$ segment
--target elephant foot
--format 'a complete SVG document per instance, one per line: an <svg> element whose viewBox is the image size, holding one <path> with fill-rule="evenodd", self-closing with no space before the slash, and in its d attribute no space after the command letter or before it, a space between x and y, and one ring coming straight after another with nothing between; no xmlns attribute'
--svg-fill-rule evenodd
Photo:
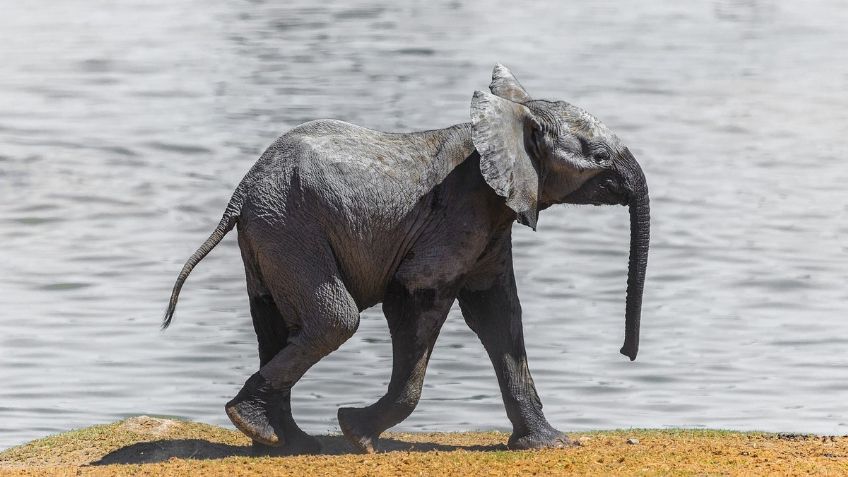
<svg viewBox="0 0 848 477"><path fill-rule="evenodd" d="M242 432L253 440L265 445L275 447L284 445L285 441L281 426L277 425L277 409L280 405L282 393L274 389L268 381L257 372L249 378L236 397L226 404L225 409L228 416L234 425Z"/></svg>
<svg viewBox="0 0 848 477"><path fill-rule="evenodd" d="M364 415L363 409L355 408L340 408L338 411L338 420L343 434L348 441L361 453L372 454L376 452L379 434L370 429L368 425L369 420Z"/></svg>
<svg viewBox="0 0 848 477"><path fill-rule="evenodd" d="M561 432L547 424L539 429L526 433L518 435L513 433L508 442L508 448L512 450L542 449L553 448L565 448L577 445L569 439L565 433Z"/></svg>

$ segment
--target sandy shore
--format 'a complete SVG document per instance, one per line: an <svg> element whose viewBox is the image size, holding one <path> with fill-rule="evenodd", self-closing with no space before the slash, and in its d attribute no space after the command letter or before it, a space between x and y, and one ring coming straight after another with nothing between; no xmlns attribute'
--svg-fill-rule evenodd
<svg viewBox="0 0 848 477"><path fill-rule="evenodd" d="M52 436L0 452L0 475L196 475L213 476L258 475L339 476L412 475L435 476L458 475L746 475L844 475L848 474L848 437L764 434L701 430L638 430L574 433L570 435L581 445L567 449L536 451L508 451L504 445L509 435L497 432L416 434L388 433L381 442L382 452L375 455L355 455L339 435L321 436L324 454L312 456L272 457L251 457L248 440L236 431L203 424L142 416L111 424L95 426Z"/></svg>

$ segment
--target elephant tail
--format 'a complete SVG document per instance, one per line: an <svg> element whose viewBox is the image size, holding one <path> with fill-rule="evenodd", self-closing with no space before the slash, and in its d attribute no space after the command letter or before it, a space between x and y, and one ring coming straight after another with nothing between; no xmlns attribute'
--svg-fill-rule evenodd
<svg viewBox="0 0 848 477"><path fill-rule="evenodd" d="M242 199L238 190L229 203L219 224L209 237L190 257L182 268L174 285L168 306L165 313L161 327L163 330L169 327L172 320L180 291L189 274L193 269L214 247L220 243L226 234L233 229L238 220L241 211Z"/></svg>

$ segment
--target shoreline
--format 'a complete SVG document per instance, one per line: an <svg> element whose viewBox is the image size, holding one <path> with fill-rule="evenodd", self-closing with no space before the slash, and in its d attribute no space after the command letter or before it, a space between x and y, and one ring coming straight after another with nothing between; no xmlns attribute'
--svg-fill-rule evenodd
<svg viewBox="0 0 848 477"><path fill-rule="evenodd" d="M509 451L505 444L509 434L499 432L423 433L386 433L380 442L380 453L369 455L355 453L340 434L319 436L323 449L319 455L275 457L251 456L249 440L238 431L201 423L143 416L139 416L114 423L94 426L42 438L0 452L0 475L249 475L307 475L311 477L348 475L610 475L727 474L848 474L848 436L826 436L709 430L627 430L568 433L577 446L567 448L535 451Z"/></svg>

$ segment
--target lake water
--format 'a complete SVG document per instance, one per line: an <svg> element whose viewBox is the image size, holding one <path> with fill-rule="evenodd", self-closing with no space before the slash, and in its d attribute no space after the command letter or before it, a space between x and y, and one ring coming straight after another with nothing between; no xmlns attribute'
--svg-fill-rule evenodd
<svg viewBox="0 0 848 477"><path fill-rule="evenodd" d="M677 426L848 434L848 34L848 8L838 1L599 2L421 2L112 1L70 0L9 3L0 17L0 441L0 449L51 433L139 414L170 415L229 426L223 407L258 365L235 232L198 266L183 290L173 327L163 334L157 328L174 280L184 261L215 227L234 187L267 145L280 133L308 119L332 117L383 130L404 131L438 128L467 121L472 91L486 88L495 62L507 64L534 97L570 100L599 116L627 143L646 170L652 197L653 237L644 302L641 353L633 364L621 355L629 227L625 208L560 206L543 212L538 232L515 225L515 259L531 367L549 420L563 430ZM509 429L494 375L486 354L455 308L444 327L430 365L420 406L398 429L427 431ZM310 433L337 431L337 407L370 404L384 393L392 363L387 328L379 309L365 311L359 332L341 349L315 366L294 390L294 415Z"/></svg>

